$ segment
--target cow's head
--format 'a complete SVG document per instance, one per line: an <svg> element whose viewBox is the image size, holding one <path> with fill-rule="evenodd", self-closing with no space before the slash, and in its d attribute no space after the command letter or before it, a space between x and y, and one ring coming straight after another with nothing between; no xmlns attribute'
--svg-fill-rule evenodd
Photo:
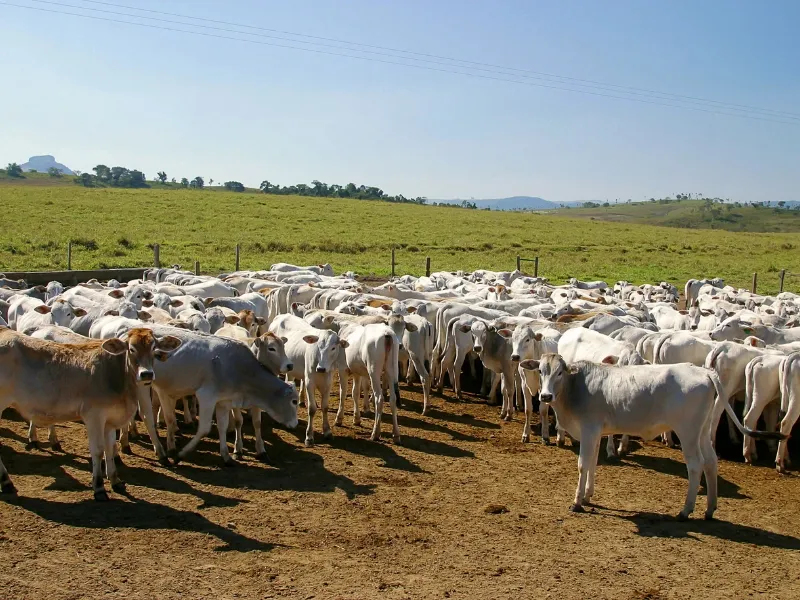
<svg viewBox="0 0 800 600"><path fill-rule="evenodd" d="M154 358L165 362L170 356L182 343L180 339L169 335L157 338L150 329L136 328L129 331L125 341L115 338L104 341L101 347L104 352L113 355L119 355L126 354L126 366L128 373L133 374L137 384L148 386L155 380L153 365Z"/></svg>
<svg viewBox="0 0 800 600"><path fill-rule="evenodd" d="M54 324L66 327L70 325L73 319L86 315L86 311L80 308L74 308L66 301L58 298L51 306L43 305L36 306L34 311L41 314L46 314L50 313Z"/></svg>
<svg viewBox="0 0 800 600"><path fill-rule="evenodd" d="M569 387L569 377L578 370L574 367L568 367L562 357L557 354L548 353L543 355L540 360L525 360L520 362L520 367L524 369L538 371L540 375L540 391L539 398L540 402L549 403L557 402L567 394Z"/></svg>
<svg viewBox="0 0 800 600"><path fill-rule="evenodd" d="M537 347L536 342L541 341L543 336L540 332L535 332L530 326L522 326L513 330L505 328L498 330L498 334L504 338L511 340L512 348L511 361L518 362L524 360L537 358Z"/></svg>
<svg viewBox="0 0 800 600"><path fill-rule="evenodd" d="M349 345L347 341L340 339L335 332L327 330L320 330L319 334L310 334L301 338L312 347L312 356L310 362L307 366L313 368L315 372L321 374L330 373L338 358L340 348L347 348Z"/></svg>
<svg viewBox="0 0 800 600"><path fill-rule="evenodd" d="M284 344L288 340L284 337L277 337L272 331L254 339L251 345L251 350L261 364L276 376L281 373L291 372L294 367L293 363L286 356Z"/></svg>

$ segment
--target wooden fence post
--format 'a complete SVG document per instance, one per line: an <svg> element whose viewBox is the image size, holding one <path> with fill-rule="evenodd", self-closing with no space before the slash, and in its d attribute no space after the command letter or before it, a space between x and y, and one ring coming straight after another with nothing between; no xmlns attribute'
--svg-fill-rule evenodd
<svg viewBox="0 0 800 600"><path fill-rule="evenodd" d="M391 252L391 277L394 278L395 276L395 264L396 266L395 257L395 249L396 248L392 247Z"/></svg>
<svg viewBox="0 0 800 600"><path fill-rule="evenodd" d="M239 272L240 268L240 245L238 244L236 245L235 254L235 271Z"/></svg>
<svg viewBox="0 0 800 600"><path fill-rule="evenodd" d="M431 259L430 257L426 257L426 276L430 278L431 270Z"/></svg>
<svg viewBox="0 0 800 600"><path fill-rule="evenodd" d="M780 272L780 292L784 292L784 283L785 273L787 272L783 268Z"/></svg>
<svg viewBox="0 0 800 600"><path fill-rule="evenodd" d="M752 293L755 294L757 289L757 273L755 272L753 273L752 288Z"/></svg>
<svg viewBox="0 0 800 600"><path fill-rule="evenodd" d="M516 269L517 271L521 271L521 259L520 255L517 255L516 260Z"/></svg>
<svg viewBox="0 0 800 600"><path fill-rule="evenodd" d="M197 259L195 262L195 275L200 275L200 263Z"/></svg>
<svg viewBox="0 0 800 600"><path fill-rule="evenodd" d="M534 277L538 277L539 267L539 257L537 256L535 257L534 266Z"/></svg>
<svg viewBox="0 0 800 600"><path fill-rule="evenodd" d="M73 269L71 269L72 249L72 242L68 242L67 255L67 270L69 271Z"/></svg>
<svg viewBox="0 0 800 600"><path fill-rule="evenodd" d="M160 245L158 244L154 244L153 248L154 260L154 266L155 268L159 268L161 267L160 258Z"/></svg>

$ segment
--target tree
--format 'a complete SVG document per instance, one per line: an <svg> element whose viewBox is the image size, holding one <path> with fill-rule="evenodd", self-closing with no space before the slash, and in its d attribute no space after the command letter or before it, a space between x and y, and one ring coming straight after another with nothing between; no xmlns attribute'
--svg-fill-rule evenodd
<svg viewBox="0 0 800 600"><path fill-rule="evenodd" d="M59 169L55 167L50 167L47 172L50 177L59 178L63 177L63 172Z"/></svg>
<svg viewBox="0 0 800 600"><path fill-rule="evenodd" d="M272 184L267 180L263 180L260 185L259 188L262 193L270 193L272 189Z"/></svg>
<svg viewBox="0 0 800 600"><path fill-rule="evenodd" d="M176 183L176 178L173 177L171 180L171 183L174 184Z"/></svg>
<svg viewBox="0 0 800 600"><path fill-rule="evenodd" d="M112 178L111 173L111 169L105 165L101 164L92 169L95 173L98 180L105 183L110 183Z"/></svg>
<svg viewBox="0 0 800 600"><path fill-rule="evenodd" d="M20 178L24 177L22 169L17 163L9 163L6 169L7 177Z"/></svg>
<svg viewBox="0 0 800 600"><path fill-rule="evenodd" d="M96 178L89 173L85 173L85 172L74 178L74 182L85 187L93 187Z"/></svg>
<svg viewBox="0 0 800 600"><path fill-rule="evenodd" d="M245 186L241 183L237 181L229 181L224 183L224 186L226 190L237 192L245 192Z"/></svg>
<svg viewBox="0 0 800 600"><path fill-rule="evenodd" d="M212 177L210 180L209 178L209 185L213 185L214 180L213 179ZM199 187L203 187L201 184Z"/></svg>
<svg viewBox="0 0 800 600"><path fill-rule="evenodd" d="M188 179L184 177L183 177L180 182L181 186L185 188L189 186L190 183Z"/></svg>
<svg viewBox="0 0 800 600"><path fill-rule="evenodd" d="M189 186L196 189L202 189L204 186L204 181L202 177L198 176L197 176L190 182Z"/></svg>
<svg viewBox="0 0 800 600"><path fill-rule="evenodd" d="M157 178L159 182L163 184L166 182L167 178L167 174L163 171L159 171L157 174Z"/></svg>
<svg viewBox="0 0 800 600"><path fill-rule="evenodd" d="M781 208L783 208L785 206L786 202L782 200L778 202L778 206Z"/></svg>

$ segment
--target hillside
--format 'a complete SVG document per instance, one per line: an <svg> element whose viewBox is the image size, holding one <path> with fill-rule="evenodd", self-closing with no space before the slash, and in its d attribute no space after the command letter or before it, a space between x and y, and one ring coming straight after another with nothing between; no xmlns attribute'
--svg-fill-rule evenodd
<svg viewBox="0 0 800 600"><path fill-rule="evenodd" d="M626 223L613 223L538 214L490 212L368 201L193 190L88 188L65 186L1 185L0 203L4 208L4 235L0 243L0 271L65 269L67 241L73 241L73 269L152 265L152 243L160 243L162 263L192 266L197 258L206 273L233 269L235 244L241 244L241 268L263 268L278 260L309 264L330 261L338 272L351 269L360 274L389 275L391 246L397 246L397 272L424 273L425 257L431 256L433 269L513 268L517 254L527 258L541 256L541 274L558 283L572 276L643 282L666 280L682 285L689 276L718 275L739 286L749 286L753 271L759 271L759 291L777 291L779 269L799 271L796 248L800 247L799 234L758 234L700 230L679 230ZM787 289L800 291L793 279L787 279Z"/></svg>
<svg viewBox="0 0 800 600"><path fill-rule="evenodd" d="M508 211L515 210L551 210L559 207L559 204L538 197L522 196L515 196L506 198L493 199L470 200L467 202L473 203L480 209L488 208L492 210ZM453 199L451 200L430 200L434 202L449 204L460 204L464 199Z"/></svg>
<svg viewBox="0 0 800 600"><path fill-rule="evenodd" d="M20 167L26 172L33 170L37 171L41 173L46 173L51 168L55 168L61 171L65 175L74 175L74 172L64 165L56 161L54 156L50 155L43 155L41 156L34 156L30 158L28 162L21 164Z"/></svg>
<svg viewBox="0 0 800 600"><path fill-rule="evenodd" d="M568 208L556 210L552 214L562 217L588 219L621 223L653 225L694 229L716 229L739 232L800 232L800 210L774 207L714 203L709 206L705 200L673 200L669 203L663 201L624 204L613 204L607 207L591 208ZM789 207L795 203L786 203Z"/></svg>

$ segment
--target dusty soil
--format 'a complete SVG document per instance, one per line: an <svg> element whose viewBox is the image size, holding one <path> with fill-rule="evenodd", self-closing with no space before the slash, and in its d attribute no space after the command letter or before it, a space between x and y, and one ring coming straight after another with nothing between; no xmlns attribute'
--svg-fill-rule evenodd
<svg viewBox="0 0 800 600"><path fill-rule="evenodd" d="M437 397L433 414L422 418L418 388L401 386L406 400L400 419L404 445L369 442L370 418L360 428L338 427L332 442L303 448L301 432L264 428L274 467L254 461L252 436L245 441L248 454L237 469L219 468L217 440L208 438L189 462L168 470L153 460L152 450L140 442L134 457L124 456L128 492L105 505L92 501L85 431L80 423L58 428L67 454L24 450L26 426L7 411L0 425L1 455L20 493L0 501L0 594L3 599L152 598L516 598L611 598L615 600L685 598L800 598L800 479L776 474L762 447L763 463L753 467L723 459L720 466L721 500L716 522L703 522L704 495L699 498L695 519L681 523L670 518L682 507L687 477L680 453L653 443L637 446L631 457L599 466L595 509L579 516L567 511L577 481L575 449L520 443L522 422L499 423L498 410L470 397L460 404ZM392 439L385 418L383 436Z"/></svg>

